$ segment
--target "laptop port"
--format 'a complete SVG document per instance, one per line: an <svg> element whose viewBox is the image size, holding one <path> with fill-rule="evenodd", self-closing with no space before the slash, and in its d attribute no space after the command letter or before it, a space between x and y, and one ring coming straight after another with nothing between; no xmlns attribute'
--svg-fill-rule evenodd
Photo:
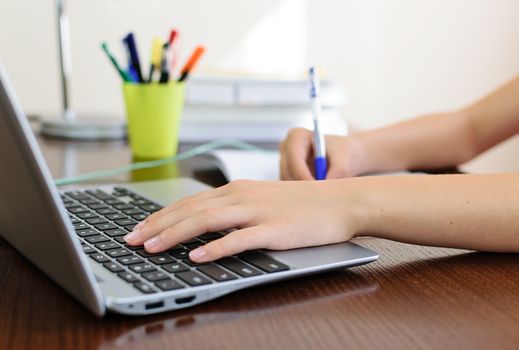
<svg viewBox="0 0 519 350"><path fill-rule="evenodd" d="M178 304L184 304L189 303L195 300L195 296L189 296L187 297L183 297L175 299L175 302Z"/></svg>
<svg viewBox="0 0 519 350"><path fill-rule="evenodd" d="M164 302L162 301L158 301L160 302L149 303L145 304L145 309L148 310L153 309L160 308L164 306Z"/></svg>

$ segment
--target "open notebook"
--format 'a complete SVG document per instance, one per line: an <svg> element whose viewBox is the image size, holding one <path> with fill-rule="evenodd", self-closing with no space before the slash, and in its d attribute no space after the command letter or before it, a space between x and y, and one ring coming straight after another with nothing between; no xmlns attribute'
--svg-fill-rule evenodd
<svg viewBox="0 0 519 350"><path fill-rule="evenodd" d="M232 150L215 150L210 153L218 160L218 166L229 182L240 179L261 180L279 180L280 176L279 169L280 154L276 151L254 151Z"/></svg>
<svg viewBox="0 0 519 350"><path fill-rule="evenodd" d="M280 158L279 152L275 151L254 151L232 150L216 150L209 153L217 159L218 166L229 182L240 179L261 180L279 180L280 176L279 168ZM424 175L425 173L402 171L374 174L372 175Z"/></svg>

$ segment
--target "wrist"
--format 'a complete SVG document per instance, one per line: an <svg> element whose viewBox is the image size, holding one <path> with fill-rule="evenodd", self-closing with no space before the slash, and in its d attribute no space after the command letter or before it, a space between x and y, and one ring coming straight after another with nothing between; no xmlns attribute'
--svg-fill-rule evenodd
<svg viewBox="0 0 519 350"><path fill-rule="evenodd" d="M345 227L346 239L356 237L371 230L370 224L373 211L370 203L368 185L365 178L348 178L346 179L331 180L318 182L319 185L335 205L333 210L335 211L337 216L342 222L341 227Z"/></svg>
<svg viewBox="0 0 519 350"><path fill-rule="evenodd" d="M369 136L367 132L362 132L348 136L348 144L350 159L348 160L348 164L352 165L351 170L351 176L357 176L378 171L376 163L372 160L376 157L376 143L373 143L373 138Z"/></svg>

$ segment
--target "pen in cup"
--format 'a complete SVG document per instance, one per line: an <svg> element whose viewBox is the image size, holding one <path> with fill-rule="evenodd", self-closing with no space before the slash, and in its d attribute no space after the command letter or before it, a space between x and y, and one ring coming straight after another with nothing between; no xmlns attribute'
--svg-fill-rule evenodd
<svg viewBox="0 0 519 350"><path fill-rule="evenodd" d="M108 57L111 62L116 69L123 80L125 82L132 82L133 80L131 76L124 70L120 67L115 57L110 50L107 43L104 41L101 45L102 50L103 50Z"/></svg>
<svg viewBox="0 0 519 350"><path fill-rule="evenodd" d="M162 40L157 37L153 39L151 55L150 64L150 68L149 72L148 81L146 82L150 83L153 82L153 78L155 70L160 69L161 62L162 46Z"/></svg>
<svg viewBox="0 0 519 350"><path fill-rule="evenodd" d="M143 83L144 81L140 65L140 62L135 39L134 34L130 32L127 36L123 38L123 42L127 50L128 55L129 59L129 69L130 73L135 75L135 78L138 83Z"/></svg>
<svg viewBox="0 0 519 350"><path fill-rule="evenodd" d="M309 72L310 94L314 130L313 131L314 158L315 176L316 180L323 180L326 178L327 168L326 149L324 136L320 128L321 105L320 100L320 88L316 70L315 67L310 67Z"/></svg>
<svg viewBox="0 0 519 350"><path fill-rule="evenodd" d="M168 43L164 43L162 47L162 54L160 64L160 74L159 83L163 84L168 83L169 79L168 55Z"/></svg>
<svg viewBox="0 0 519 350"><path fill-rule="evenodd" d="M172 29L170 32L168 43L169 59L168 59L170 66L169 68L170 76L174 76L176 74L176 70L179 51L178 53L179 47L179 33L176 29Z"/></svg>
<svg viewBox="0 0 519 350"><path fill-rule="evenodd" d="M198 61L206 49L202 46L198 46L192 54L188 61L187 62L182 69L180 74L181 74L178 80L178 82L182 82L182 81L186 80L189 74Z"/></svg>

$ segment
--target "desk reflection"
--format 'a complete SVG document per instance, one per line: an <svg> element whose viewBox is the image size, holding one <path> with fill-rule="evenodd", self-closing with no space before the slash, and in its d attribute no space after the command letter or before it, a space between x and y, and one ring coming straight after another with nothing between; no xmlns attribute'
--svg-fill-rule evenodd
<svg viewBox="0 0 519 350"><path fill-rule="evenodd" d="M282 313L288 310L298 308L319 309L333 303L341 303L353 298L360 298L379 290L379 284L350 271L345 271L340 275L349 279L349 289L341 291L327 289L317 293L312 293L312 289L299 288L295 293L290 293L290 298L285 298L280 295L285 289L279 289L270 294L267 298L256 300L254 304L245 306L239 301L235 304L229 304L224 301L209 311L195 307L191 309L181 310L182 314L167 315L162 319L144 323L100 345L99 349L103 350L120 349L134 349L151 348L157 345L174 344L175 338L179 333L223 323L241 322L253 316L257 318L267 314L274 317L276 313Z"/></svg>

